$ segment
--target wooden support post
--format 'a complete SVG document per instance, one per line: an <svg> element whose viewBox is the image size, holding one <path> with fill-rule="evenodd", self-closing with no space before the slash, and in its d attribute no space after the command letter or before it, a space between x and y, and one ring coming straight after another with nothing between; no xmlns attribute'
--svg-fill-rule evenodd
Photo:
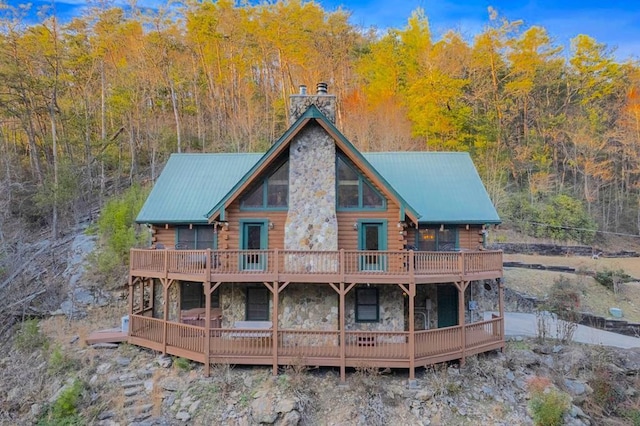
<svg viewBox="0 0 640 426"><path fill-rule="evenodd" d="M458 289L458 308L459 317L458 322L461 329L461 348L462 352L461 357L461 366L465 365L466 357L465 353L466 351L466 337L465 300L464 295L466 288L466 283L463 281L455 284Z"/></svg>
<svg viewBox="0 0 640 426"><path fill-rule="evenodd" d="M150 278L148 281L150 289L150 308L152 309L152 313L155 309L153 308L155 308L154 303L155 305L155 287L153 281L154 280Z"/></svg>
<svg viewBox="0 0 640 426"><path fill-rule="evenodd" d="M166 350L167 344L167 335L168 329L167 325L169 314L169 304L168 295L169 291L168 290L170 285L168 280L162 280L163 288L163 301L164 305L163 312L163 338L162 342L163 344L163 348L162 352L165 356L167 352Z"/></svg>
<svg viewBox="0 0 640 426"><path fill-rule="evenodd" d="M409 278L410 282L415 282L415 254L413 250L410 250L409 253L409 260L408 258L409 264Z"/></svg>
<svg viewBox="0 0 640 426"><path fill-rule="evenodd" d="M501 278L498 278L497 280L499 296L499 315L501 319L500 332L500 337L504 343L505 337L505 326L504 303L504 285ZM502 349L504 352L504 344Z"/></svg>
<svg viewBox="0 0 640 426"><path fill-rule="evenodd" d="M134 286L133 282L133 278L130 274L129 279L129 297L128 301L129 309L128 307L129 315L133 315L133 308L134 302L133 304L134 293L134 289L133 291Z"/></svg>
<svg viewBox="0 0 640 426"><path fill-rule="evenodd" d="M339 318L340 340L340 377L341 383L345 383L346 379L346 343L345 320L345 283L340 281L339 302ZM341 249L341 260L344 260L343 252Z"/></svg>
<svg viewBox="0 0 640 426"><path fill-rule="evenodd" d="M145 280L141 280L140 285L141 290L140 293L139 305L142 313L144 316L144 293L145 289L146 279Z"/></svg>
<svg viewBox="0 0 640 426"><path fill-rule="evenodd" d="M204 282L205 310L205 325L204 348L204 356L205 360L204 371L205 377L210 377L210 346L211 334L210 330L211 322L211 292L210 290L211 284L208 280ZM209 270L207 277L211 277L210 276ZM209 259L210 257L210 249L209 251Z"/></svg>
<svg viewBox="0 0 640 426"><path fill-rule="evenodd" d="M415 307L416 285L413 281L409 285L409 295L408 293L409 301L409 353L409 380L415 380L415 358L416 354L415 339Z"/></svg>
<svg viewBox="0 0 640 426"><path fill-rule="evenodd" d="M273 286L273 301L272 324L272 331L273 335L272 340L273 366L273 370L272 372L273 376L277 376L278 372L278 312L279 298L278 281L274 281Z"/></svg>

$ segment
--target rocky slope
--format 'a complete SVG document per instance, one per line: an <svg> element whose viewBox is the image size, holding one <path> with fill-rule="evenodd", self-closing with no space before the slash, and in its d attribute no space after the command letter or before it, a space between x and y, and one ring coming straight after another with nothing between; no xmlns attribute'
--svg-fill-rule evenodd
<svg viewBox="0 0 640 426"><path fill-rule="evenodd" d="M31 424L48 418L49 424L59 424L52 409L76 382L79 389L75 402L77 424L118 425L211 425L398 425L519 425L534 424L530 404L535 384L544 383L545 392L556 392L568 401L562 425L638 424L640 401L639 396L640 350L611 350L601 347L569 346L525 340L510 341L505 351L469 358L464 366L445 364L419 371L417 385L409 387L405 371L380 371L376 369L361 368L349 372L346 384L340 384L338 372L333 369L310 370L297 366L289 366L274 377L268 367L215 366L210 378L203 377L202 366L182 359L170 359L130 345L99 345L95 347L83 347L80 340L71 339L68 343L52 343L62 355L55 356L42 348L35 350L30 357L28 377L43 377L35 388L22 387L15 381L5 381L0 398L0 419L2 424ZM15 348L0 364L6 373L27 365L19 361L21 352Z"/></svg>
<svg viewBox="0 0 640 426"><path fill-rule="evenodd" d="M183 425L259 425L527 425L559 408L562 425L640 425L640 350L616 350L578 345L561 345L556 342L519 339L509 342L505 351L468 358L465 365L445 364L418 371L416 386L409 386L406 370L384 371L364 367L349 371L346 384L341 384L336 369L307 369L299 365L285 366L275 378L268 367L215 366L209 379L204 377L202 366L182 359L171 359L128 344L85 346L82 339L92 330L117 326L121 315L126 314L126 301L115 295L84 290L92 284L82 273L83 260L93 246L91 240L81 235L70 244L69 265L62 274L70 284L67 298L55 315L39 322L25 322L0 349L0 424ZM533 409L536 402L543 401L542 408Z"/></svg>

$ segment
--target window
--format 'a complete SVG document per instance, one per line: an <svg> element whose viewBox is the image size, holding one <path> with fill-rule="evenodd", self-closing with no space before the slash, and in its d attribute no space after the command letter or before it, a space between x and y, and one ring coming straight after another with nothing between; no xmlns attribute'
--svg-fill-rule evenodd
<svg viewBox="0 0 640 426"><path fill-rule="evenodd" d="M386 202L383 196L359 173L342 157L338 157L336 169L337 175L337 207L341 209L384 209L386 206Z"/></svg>
<svg viewBox="0 0 640 426"><path fill-rule="evenodd" d="M356 318L356 322L379 322L379 297L377 288L361 287L363 288L356 288L355 298L356 300L356 308L355 312Z"/></svg>
<svg viewBox="0 0 640 426"><path fill-rule="evenodd" d="M269 320L269 290L261 287L248 287L246 293L246 320L251 321L265 321Z"/></svg>
<svg viewBox="0 0 640 426"><path fill-rule="evenodd" d="M192 226L191 229L186 226L180 226L176 228L176 245L180 245L181 248L193 250L202 250L210 248L214 250L217 246L216 239L216 235L212 226Z"/></svg>
<svg viewBox="0 0 640 426"><path fill-rule="evenodd" d="M270 175L261 181L241 200L241 209L283 209L288 206L289 168L289 162L284 162Z"/></svg>
<svg viewBox="0 0 640 426"><path fill-rule="evenodd" d="M203 287L203 283L197 282L183 281L180 286L181 305L181 310L185 310L197 308L203 308L206 306ZM211 294L211 308L219 308L219 291L217 290Z"/></svg>
<svg viewBox="0 0 640 426"><path fill-rule="evenodd" d="M420 229L418 230L417 243L418 250L423 251L454 251L458 249L458 232L457 228L449 228L445 227L443 230L434 228Z"/></svg>

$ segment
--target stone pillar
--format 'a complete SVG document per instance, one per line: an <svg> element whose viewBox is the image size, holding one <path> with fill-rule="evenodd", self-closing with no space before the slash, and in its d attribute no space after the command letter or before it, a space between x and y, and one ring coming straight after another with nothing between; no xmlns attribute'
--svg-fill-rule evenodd
<svg viewBox="0 0 640 426"><path fill-rule="evenodd" d="M289 207L285 227L284 245L286 250L338 251L338 226L336 212L336 182L335 173L336 153L335 142L323 128L316 124L311 123L291 142L289 158Z"/></svg>

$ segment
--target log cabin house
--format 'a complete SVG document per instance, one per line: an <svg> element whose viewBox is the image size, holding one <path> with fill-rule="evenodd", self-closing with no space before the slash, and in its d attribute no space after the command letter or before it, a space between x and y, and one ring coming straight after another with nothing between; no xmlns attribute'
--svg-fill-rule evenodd
<svg viewBox="0 0 640 426"><path fill-rule="evenodd" d="M409 369L410 379L414 379L416 367L452 360L504 347L502 253L484 249L487 227L500 221L468 153L430 152L361 153L335 128L335 96L328 95L324 84L319 84L317 94L309 95L303 90L290 98L290 127L265 153L172 154L136 220L150 228L152 247L131 250L129 292L129 343L204 363L207 376L212 363L271 365L276 375L279 366L296 363L339 367L344 381L346 367L371 366Z"/></svg>

